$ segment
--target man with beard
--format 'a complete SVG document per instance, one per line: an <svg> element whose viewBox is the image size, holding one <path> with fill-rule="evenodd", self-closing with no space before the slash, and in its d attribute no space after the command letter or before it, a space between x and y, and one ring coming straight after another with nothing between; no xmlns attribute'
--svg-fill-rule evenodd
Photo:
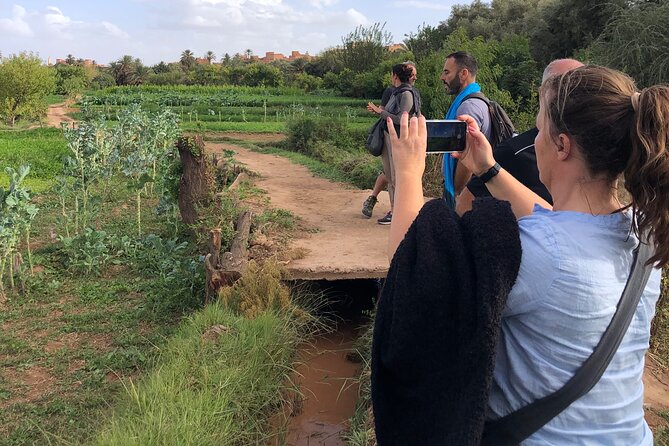
<svg viewBox="0 0 669 446"><path fill-rule="evenodd" d="M456 119L461 115L468 115L473 117L477 122L481 131L490 142L492 133L491 119L487 104L483 101L475 98L464 99L468 96L481 91L480 85L476 83L477 63L472 55L463 51L457 51L446 56L442 74L440 78L444 84L447 94L455 96L444 119ZM443 159L442 169L444 178L444 198L451 209L455 207L455 198L462 190L471 176L471 172L463 166L457 164L457 160L447 155Z"/></svg>

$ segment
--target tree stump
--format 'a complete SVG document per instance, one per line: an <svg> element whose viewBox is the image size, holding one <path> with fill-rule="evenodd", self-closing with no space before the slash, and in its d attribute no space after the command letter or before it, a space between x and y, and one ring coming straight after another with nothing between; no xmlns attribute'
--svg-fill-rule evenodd
<svg viewBox="0 0 669 446"><path fill-rule="evenodd" d="M185 136L178 139L176 145L178 149L182 166L182 173L179 190L178 204L182 219L187 224L194 224L198 221L197 207L206 205L211 196L213 184L213 178L211 173L210 164L207 159L204 152L204 142L200 136Z"/></svg>
<svg viewBox="0 0 669 446"><path fill-rule="evenodd" d="M209 252L205 257L205 270L207 283L205 299L206 303L210 302L211 296L216 296L218 291L221 287L233 285L243 274L248 262L248 241L250 233L252 215L250 211L246 211L239 215L236 224L236 233L231 245L230 251L226 252L220 257L221 241L221 233L220 229L215 229L210 232L209 247Z"/></svg>

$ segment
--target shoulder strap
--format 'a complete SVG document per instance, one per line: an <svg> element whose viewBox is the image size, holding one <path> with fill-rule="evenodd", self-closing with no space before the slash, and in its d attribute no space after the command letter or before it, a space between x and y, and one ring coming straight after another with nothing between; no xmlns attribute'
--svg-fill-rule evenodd
<svg viewBox="0 0 669 446"><path fill-rule="evenodd" d="M468 95L463 98L462 102L463 102L471 98L482 100L484 102L489 106L490 105L490 101L483 93L479 92L475 92Z"/></svg>
<svg viewBox="0 0 669 446"><path fill-rule="evenodd" d="M486 422L481 445L509 446L519 444L563 411L572 403L590 391L600 379L616 352L630 324L652 269L652 265L646 265L653 252L651 242L639 244L634 251L633 266L615 313L610 323L592 354L581 366L570 380L559 390L497 420Z"/></svg>
<svg viewBox="0 0 669 446"><path fill-rule="evenodd" d="M411 92L413 101L413 112L419 116L421 107L419 95L413 86L408 86L406 85L401 87L396 88L392 95L399 95L407 91Z"/></svg>

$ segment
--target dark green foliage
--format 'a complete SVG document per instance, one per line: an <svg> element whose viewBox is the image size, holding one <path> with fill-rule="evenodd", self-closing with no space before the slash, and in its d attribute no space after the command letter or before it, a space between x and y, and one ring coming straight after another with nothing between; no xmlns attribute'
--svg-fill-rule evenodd
<svg viewBox="0 0 669 446"><path fill-rule="evenodd" d="M88 78L85 70L83 66L75 65L58 64L54 68L55 72L56 86L55 92L61 95L72 96L82 92L89 86Z"/></svg>
<svg viewBox="0 0 669 446"><path fill-rule="evenodd" d="M621 8L591 47L589 54L595 62L624 71L633 77L640 87L646 87L656 84L669 82L669 35L667 31L669 27L669 3L645 1L637 4L628 9Z"/></svg>

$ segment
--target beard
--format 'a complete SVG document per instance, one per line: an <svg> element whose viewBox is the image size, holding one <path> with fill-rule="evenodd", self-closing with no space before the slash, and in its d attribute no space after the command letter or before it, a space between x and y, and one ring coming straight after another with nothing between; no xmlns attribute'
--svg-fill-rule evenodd
<svg viewBox="0 0 669 446"><path fill-rule="evenodd" d="M445 88L448 94L453 95L457 95L461 90L461 83L459 79L460 78L456 76L451 82L445 85Z"/></svg>

